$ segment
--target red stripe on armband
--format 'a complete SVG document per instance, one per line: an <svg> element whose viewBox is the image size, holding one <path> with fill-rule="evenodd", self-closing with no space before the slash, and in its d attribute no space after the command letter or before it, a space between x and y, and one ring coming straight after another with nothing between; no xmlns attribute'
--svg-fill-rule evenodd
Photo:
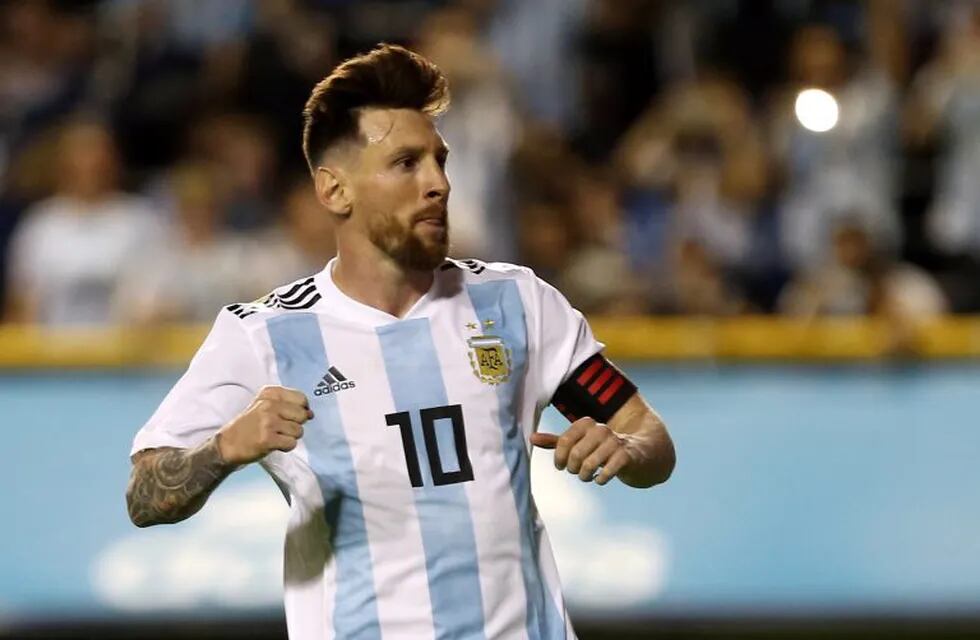
<svg viewBox="0 0 980 640"><path fill-rule="evenodd" d="M606 368L602 374L588 387L588 394L596 395L603 386L612 376L614 372L612 368Z"/></svg>
<svg viewBox="0 0 980 640"><path fill-rule="evenodd" d="M636 386L619 370L601 354L595 354L580 364L557 390L551 402L569 421L574 421L577 417L591 417L600 422L607 422L629 399L636 391Z"/></svg>
<svg viewBox="0 0 980 640"><path fill-rule="evenodd" d="M577 383L583 386L588 383L603 365L602 359L596 360L590 365L576 379Z"/></svg>
<svg viewBox="0 0 980 640"><path fill-rule="evenodd" d="M597 399L599 403L605 405L622 386L625 382L625 378L619 376L608 386L606 390L602 392Z"/></svg>

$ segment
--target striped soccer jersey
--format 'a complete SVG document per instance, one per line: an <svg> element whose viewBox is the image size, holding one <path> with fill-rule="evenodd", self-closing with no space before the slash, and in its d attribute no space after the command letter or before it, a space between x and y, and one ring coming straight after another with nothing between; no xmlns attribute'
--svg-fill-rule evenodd
<svg viewBox="0 0 980 640"><path fill-rule="evenodd" d="M506 264L448 260L436 271L432 288L400 319L347 297L331 281L332 262L315 276L280 288L258 302L225 307L186 372L134 440L133 451L160 446L195 447L240 413L264 385L280 385L304 391L315 414L295 451L270 453L261 463L291 498L285 549L284 594L288 631L293 640L400 638L573 639L549 542L531 497L529 482L529 437L557 388L578 366L601 349L584 319L558 292L525 268Z"/></svg>

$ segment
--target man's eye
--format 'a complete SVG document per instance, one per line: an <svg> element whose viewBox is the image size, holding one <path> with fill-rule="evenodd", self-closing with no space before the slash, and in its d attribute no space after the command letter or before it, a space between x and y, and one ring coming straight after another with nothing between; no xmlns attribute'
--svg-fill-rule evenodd
<svg viewBox="0 0 980 640"><path fill-rule="evenodd" d="M401 167L407 169L411 169L415 167L417 163L416 158L412 157L405 157L398 160L396 164Z"/></svg>

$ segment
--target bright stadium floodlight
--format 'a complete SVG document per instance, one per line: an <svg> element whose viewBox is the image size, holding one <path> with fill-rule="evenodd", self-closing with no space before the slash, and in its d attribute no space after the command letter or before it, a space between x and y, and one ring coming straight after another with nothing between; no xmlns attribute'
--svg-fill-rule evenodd
<svg viewBox="0 0 980 640"><path fill-rule="evenodd" d="M821 89L806 89L799 93L795 102L795 114L800 124L805 128L811 131L821 133L831 130L837 125L839 118L839 104L833 95Z"/></svg>

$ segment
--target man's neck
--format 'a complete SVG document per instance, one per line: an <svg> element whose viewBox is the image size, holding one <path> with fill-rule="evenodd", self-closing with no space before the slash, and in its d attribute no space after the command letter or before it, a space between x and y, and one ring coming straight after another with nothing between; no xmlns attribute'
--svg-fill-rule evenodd
<svg viewBox="0 0 980 640"><path fill-rule="evenodd" d="M365 242L365 246L338 246L337 258L331 274L334 283L343 294L359 302L399 318L403 317L431 287L434 276L432 271L406 271L371 243Z"/></svg>

